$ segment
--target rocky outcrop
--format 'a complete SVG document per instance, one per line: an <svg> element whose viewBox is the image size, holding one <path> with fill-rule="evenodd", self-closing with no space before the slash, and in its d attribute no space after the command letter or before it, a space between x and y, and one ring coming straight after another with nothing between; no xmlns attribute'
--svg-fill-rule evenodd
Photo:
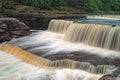
<svg viewBox="0 0 120 80"><path fill-rule="evenodd" d="M79 19L80 17L84 17L86 16L82 16L78 14L70 14L72 15L68 14L70 15L66 14L57 14L43 13L20 13L12 14L8 13L10 14L5 14L9 17L13 17L18 19L23 22L31 28L29 29L35 29L46 30L48 27L48 25L51 19L71 19L69 20L75 19Z"/></svg>
<svg viewBox="0 0 120 80"><path fill-rule="evenodd" d="M29 27L25 25L25 24L21 22L17 19L13 18L0 18L0 42L2 42L10 40L12 38L24 36L26 36L30 34L29 29Z"/></svg>
<svg viewBox="0 0 120 80"><path fill-rule="evenodd" d="M8 27L0 21L0 42L7 41L11 39L10 34L8 32L7 33L5 29Z"/></svg>

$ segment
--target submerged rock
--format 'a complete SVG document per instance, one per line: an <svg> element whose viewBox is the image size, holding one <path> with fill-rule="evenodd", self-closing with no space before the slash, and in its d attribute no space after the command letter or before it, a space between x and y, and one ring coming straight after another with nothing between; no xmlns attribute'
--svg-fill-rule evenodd
<svg viewBox="0 0 120 80"><path fill-rule="evenodd" d="M107 74L101 77L99 80L120 80L120 66L118 70L117 68L117 70L112 73L114 74Z"/></svg>
<svg viewBox="0 0 120 80"><path fill-rule="evenodd" d="M116 76L112 74L108 74L103 76L98 80L117 80L117 76Z"/></svg>

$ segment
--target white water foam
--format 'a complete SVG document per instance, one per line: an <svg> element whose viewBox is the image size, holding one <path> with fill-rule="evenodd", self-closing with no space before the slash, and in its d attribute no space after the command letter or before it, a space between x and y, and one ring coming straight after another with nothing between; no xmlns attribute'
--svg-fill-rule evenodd
<svg viewBox="0 0 120 80"><path fill-rule="evenodd" d="M42 56L52 55L55 54L60 53L64 53L64 55L67 51L67 53L76 51L83 52L90 54L94 54L102 57L106 57L113 58L120 57L120 52L109 50L101 48L90 46L86 45L82 43L75 43L67 42L63 40L64 36L64 34L60 34L46 31L42 31L42 32L33 33L35 34L27 37L16 39L11 40L9 43L10 43L23 48L24 50L24 48L33 47L27 50L31 52L32 52L36 53L34 52L42 52L42 50L44 54Z"/></svg>
<svg viewBox="0 0 120 80"><path fill-rule="evenodd" d="M0 80L97 80L104 75L100 74L98 75L94 74L90 74L90 73L75 69L49 69L51 70L45 69L41 69L25 62L24 62L20 59L14 56L2 51L0 51Z"/></svg>

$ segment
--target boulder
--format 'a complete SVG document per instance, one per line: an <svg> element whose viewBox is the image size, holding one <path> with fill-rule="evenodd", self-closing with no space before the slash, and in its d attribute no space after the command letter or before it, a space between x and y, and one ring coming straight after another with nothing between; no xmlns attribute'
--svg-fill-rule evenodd
<svg viewBox="0 0 120 80"><path fill-rule="evenodd" d="M7 25L7 30L23 30L24 31L29 30L29 27L23 23L18 20L19 19L11 18L0 18L0 21L3 23Z"/></svg>
<svg viewBox="0 0 120 80"><path fill-rule="evenodd" d="M30 34L29 27L17 19L13 18L0 18L0 42L2 42L10 40L12 38L21 37L22 36L26 36Z"/></svg>

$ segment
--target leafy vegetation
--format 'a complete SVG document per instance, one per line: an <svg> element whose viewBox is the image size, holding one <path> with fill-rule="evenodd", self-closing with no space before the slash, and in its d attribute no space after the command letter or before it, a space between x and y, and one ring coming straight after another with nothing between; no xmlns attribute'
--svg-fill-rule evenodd
<svg viewBox="0 0 120 80"><path fill-rule="evenodd" d="M6 7L7 6L11 4L12 2L16 2L24 5L30 6L34 6L44 10L57 10L55 9L59 10L63 9L67 11L69 11L68 8L71 9L71 7L74 11L76 10L92 13L108 13L113 12L113 13L115 12L120 13L120 0L0 0L0 3L2 3L2 5Z"/></svg>
<svg viewBox="0 0 120 80"><path fill-rule="evenodd" d="M104 12L115 11L120 11L120 0L21 0L22 5L23 4L36 6L41 8L42 9L48 9L61 7L65 6L64 7L66 6L75 8L89 12L99 12L106 11Z"/></svg>

